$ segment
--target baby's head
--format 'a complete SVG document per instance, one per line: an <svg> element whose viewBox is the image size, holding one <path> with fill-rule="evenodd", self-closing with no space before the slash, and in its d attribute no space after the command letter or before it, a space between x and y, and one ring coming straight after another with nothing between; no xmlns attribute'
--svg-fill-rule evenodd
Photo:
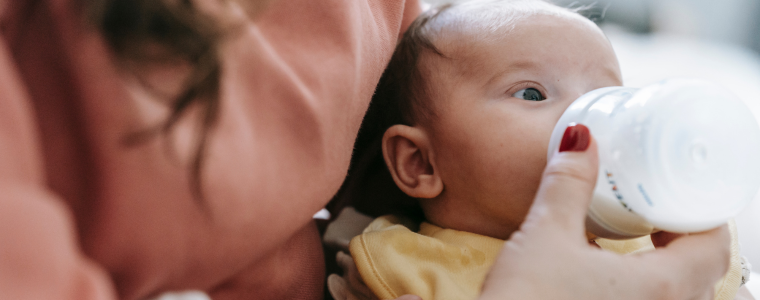
<svg viewBox="0 0 760 300"><path fill-rule="evenodd" d="M374 96L371 112L382 116L385 130L382 140L382 150L385 162L396 185L406 194L418 199L428 221L439 226L506 239L522 222L535 196L546 161L548 142L553 127L565 109L582 94L600 87L622 85L619 67L610 43L594 23L574 12L539 0L480 1L476 0L428 11L414 22L399 44Z"/></svg>

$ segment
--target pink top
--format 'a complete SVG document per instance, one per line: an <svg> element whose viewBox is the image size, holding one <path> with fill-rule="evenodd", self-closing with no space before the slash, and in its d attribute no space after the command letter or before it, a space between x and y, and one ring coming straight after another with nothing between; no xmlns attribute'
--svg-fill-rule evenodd
<svg viewBox="0 0 760 300"><path fill-rule="evenodd" d="M403 0L275 0L263 14L224 46L220 123L211 138L202 178L208 213L193 201L185 161L190 147L186 139L194 124L186 121L176 131L177 156L168 155L166 139L158 138L137 147L124 147L120 141L126 134L155 125L166 117L166 107L153 100L128 76L118 73L100 36L75 12L73 0L0 0L0 220L0 299L138 299L167 290L196 289L207 290L216 299L319 299L322 295L324 264L318 235L311 218L337 191L346 173L355 136L375 86L391 54L400 31L420 12L416 0L405 5Z"/></svg>

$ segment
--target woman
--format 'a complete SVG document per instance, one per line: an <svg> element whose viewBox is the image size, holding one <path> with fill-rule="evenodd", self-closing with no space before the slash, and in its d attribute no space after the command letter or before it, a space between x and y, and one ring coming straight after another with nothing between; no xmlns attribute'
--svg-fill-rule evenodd
<svg viewBox="0 0 760 300"><path fill-rule="evenodd" d="M167 290L198 289L206 291L215 299L321 299L324 278L321 246L311 216L323 207L340 186L349 164L351 147L371 95L401 30L420 11L417 1L282 0L278 1L232 0L163 1L149 0L18 0L1 2L0 89L0 223L0 299L141 299ZM678 239L679 243L703 247L705 252L686 257L682 248L658 252L662 258L680 257L669 272L655 286L671 287L673 296L721 275L727 264L727 250L714 246L728 234L719 230L701 236ZM572 171L577 164L560 164L544 183L547 190L569 191L565 200L583 199L585 187L566 174L590 174L592 167ZM531 278L528 269L512 262L498 266L491 275L492 282ZM515 245L531 245L570 228L541 225L551 231L531 232L528 227ZM551 262L551 252L516 252L506 258L525 264ZM512 295L499 290L512 285L487 284L484 295ZM580 222L584 203L578 200L567 219ZM528 221L563 224L540 213ZM535 202L559 201L557 193L545 193ZM593 166L593 155L578 154L567 161L590 159L587 165ZM607 278L607 272L588 270L589 278ZM615 286L632 287L633 283L617 282ZM655 273L652 268L642 268L641 273Z"/></svg>

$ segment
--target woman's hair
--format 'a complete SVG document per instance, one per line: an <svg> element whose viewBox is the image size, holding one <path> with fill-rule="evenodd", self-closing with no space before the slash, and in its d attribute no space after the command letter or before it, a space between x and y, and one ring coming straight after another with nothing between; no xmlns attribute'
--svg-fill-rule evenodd
<svg viewBox="0 0 760 300"><path fill-rule="evenodd" d="M149 139L168 134L177 122L194 106L198 106L201 112L199 122L201 126L196 143L195 153L190 169L193 192L199 204L203 204L200 177L208 136L216 122L219 112L219 99L221 68L219 49L223 36L222 31L214 20L200 11L191 0L82 0L84 12L100 32L115 55L119 66L169 64L180 61L189 65L191 70L181 91L171 99L166 99L171 111L170 116L156 128L151 128L127 135L124 141L125 145L132 146L144 143Z"/></svg>

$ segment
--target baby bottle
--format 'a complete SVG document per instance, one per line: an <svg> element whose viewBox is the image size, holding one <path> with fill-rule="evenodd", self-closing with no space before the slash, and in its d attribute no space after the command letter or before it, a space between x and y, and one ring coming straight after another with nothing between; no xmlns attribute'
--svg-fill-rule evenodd
<svg viewBox="0 0 760 300"><path fill-rule="evenodd" d="M572 103L560 118L551 136L548 154L549 160L556 153L566 127L573 122L587 125L598 144L599 170L597 182L586 220L587 231L601 237L618 239L642 236L660 230L682 233L703 231L717 227L736 215L749 204L760 188L760 129L750 110L734 95L724 88L700 80L670 79L640 89L624 87L606 87L589 92Z"/></svg>

